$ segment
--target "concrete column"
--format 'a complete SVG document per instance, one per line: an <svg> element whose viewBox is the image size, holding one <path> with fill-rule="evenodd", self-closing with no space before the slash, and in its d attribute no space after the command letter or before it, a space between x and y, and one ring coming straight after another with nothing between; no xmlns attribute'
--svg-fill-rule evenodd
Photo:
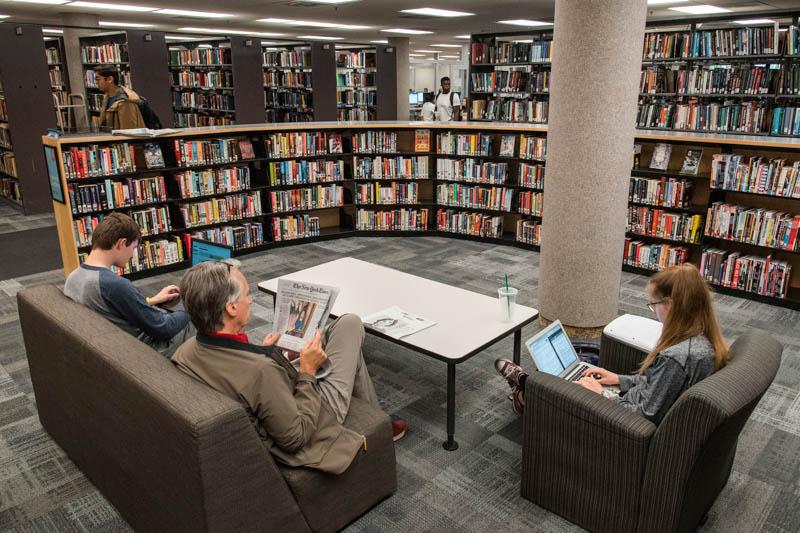
<svg viewBox="0 0 800 533"><path fill-rule="evenodd" d="M539 289L539 309L544 320L560 319L565 325L585 329L602 327L613 319L617 312L629 184L641 63L641 52L646 16L646 0L556 0L549 121Z"/></svg>
<svg viewBox="0 0 800 533"><path fill-rule="evenodd" d="M408 97L410 87L409 38L405 37L390 37L387 44L395 48L397 73L396 77L397 87L397 113L396 115L398 120L408 120L410 115Z"/></svg>
<svg viewBox="0 0 800 533"><path fill-rule="evenodd" d="M71 93L86 95L83 69L80 51L80 37L97 33L99 28L99 16L90 14L61 13L61 18L64 26L63 35L65 58L69 79ZM89 123L86 114L82 112L76 112L76 127L81 128L87 128Z"/></svg>

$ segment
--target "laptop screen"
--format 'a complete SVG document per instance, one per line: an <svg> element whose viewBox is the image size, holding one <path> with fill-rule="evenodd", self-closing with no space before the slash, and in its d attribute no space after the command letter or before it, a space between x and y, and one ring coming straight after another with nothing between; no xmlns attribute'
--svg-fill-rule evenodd
<svg viewBox="0 0 800 533"><path fill-rule="evenodd" d="M555 321L526 343L538 370L553 375L559 375L577 360L577 355L569 339L560 322Z"/></svg>
<svg viewBox="0 0 800 533"><path fill-rule="evenodd" d="M232 258L232 247L192 238L191 243L191 252L192 266L196 265L202 262L210 260L219 260Z"/></svg>

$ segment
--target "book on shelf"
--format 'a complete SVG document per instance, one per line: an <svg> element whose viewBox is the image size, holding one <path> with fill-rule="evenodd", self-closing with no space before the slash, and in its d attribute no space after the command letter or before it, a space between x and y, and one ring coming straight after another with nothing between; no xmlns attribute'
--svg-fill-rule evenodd
<svg viewBox="0 0 800 533"><path fill-rule="evenodd" d="M343 160L318 160L314 161L298 160L285 160L287 161L270 162L268 166L269 186L312 184L337 181L343 181L345 173Z"/></svg>
<svg viewBox="0 0 800 533"><path fill-rule="evenodd" d="M266 242L264 237L263 224L259 222L244 222L235 226L220 226L198 230L183 235L186 249L191 250L191 239L195 239L212 242L226 246L230 246L235 250L239 250L251 248L262 245Z"/></svg>
<svg viewBox="0 0 800 533"><path fill-rule="evenodd" d="M398 183L393 182L387 185L376 182L366 184L357 184L355 188L356 198L356 204L415 204L419 203L419 186L416 182Z"/></svg>
<svg viewBox="0 0 800 533"><path fill-rule="evenodd" d="M487 187L468 186L457 183L447 184L442 183L437 186L437 202L441 205L479 209L484 209L511 212L513 190L499 187Z"/></svg>
<svg viewBox="0 0 800 533"><path fill-rule="evenodd" d="M275 242L320 236L320 218L306 214L300 215L293 215L286 217L276 217L272 219L273 238Z"/></svg>
<svg viewBox="0 0 800 533"><path fill-rule="evenodd" d="M397 151L397 133L384 131L359 131L352 134L353 153L389 153Z"/></svg>
<svg viewBox="0 0 800 533"><path fill-rule="evenodd" d="M520 148L519 157L523 159L546 159L546 151L547 141L546 137L531 136L525 135L520 135Z"/></svg>
<svg viewBox="0 0 800 533"><path fill-rule="evenodd" d="M174 139L174 148L178 166L192 166L212 164L231 163L238 161L239 157L236 150L237 139L227 139L196 140L188 140Z"/></svg>
<svg viewBox="0 0 800 533"><path fill-rule="evenodd" d="M784 159L773 159L762 156L747 156L739 154L714 154L712 158L711 177L710 184L711 188L792 198L800 198L800 161L791 162Z"/></svg>
<svg viewBox="0 0 800 533"><path fill-rule="evenodd" d="M700 265L700 273L711 284L776 298L785 298L789 289L791 276L791 265L788 261L777 260L770 256L747 255L737 251L724 250L713 248L703 250Z"/></svg>
<svg viewBox="0 0 800 533"><path fill-rule="evenodd" d="M323 327L331 312L340 290L335 287L282 278L278 280L277 293L275 297L274 323L275 331L281 335L275 345L298 354L302 348L312 340L319 329ZM299 357L292 360L299 364ZM317 377L321 377L318 371Z"/></svg>
<svg viewBox="0 0 800 533"><path fill-rule="evenodd" d="M526 187L540 189L544 189L544 180L545 166L542 164L538 164L520 163L519 168L519 185Z"/></svg>
<svg viewBox="0 0 800 533"><path fill-rule="evenodd" d="M680 172L682 174L697 175L703 152L701 148L692 148L687 150Z"/></svg>
<svg viewBox="0 0 800 533"><path fill-rule="evenodd" d="M76 214L104 210L108 210L167 201L167 192L163 175L144 178L129 178L124 181L115 181L108 179L102 183L83 185L72 183L68 184L68 192L72 213Z"/></svg>
<svg viewBox="0 0 800 533"><path fill-rule="evenodd" d="M148 169L157 169L164 168L165 164L162 151L158 143L146 143L143 148L146 165Z"/></svg>
<svg viewBox="0 0 800 533"><path fill-rule="evenodd" d="M634 206L628 206L627 231L639 235L654 237L689 243L699 243L703 232L703 216L668 212L658 208Z"/></svg>
<svg viewBox="0 0 800 533"><path fill-rule="evenodd" d="M487 157L491 155L491 136L486 134L464 134L451 132L437 133L437 153L448 155L457 155L482 156Z"/></svg>
<svg viewBox="0 0 800 533"><path fill-rule="evenodd" d="M326 132L300 132L296 133L280 133L272 134L267 137L266 144L267 153L268 157L283 158L306 156L325 155L329 153L341 153L339 152L329 152L329 134Z"/></svg>
<svg viewBox="0 0 800 533"><path fill-rule="evenodd" d="M504 216L499 216L473 212L465 212L452 209L439 209L437 213L437 228L439 231L462 234L481 237L496 238L501 238L503 233L503 226Z"/></svg>
<svg viewBox="0 0 800 533"><path fill-rule="evenodd" d="M504 162L500 163L487 162L472 158L455 159L439 158L437 161L437 179L445 181L463 181L479 183L485 183L501 185L506 183L508 164Z"/></svg>
<svg viewBox="0 0 800 533"><path fill-rule="evenodd" d="M104 146L94 145L82 147L73 147L62 152L62 160L67 179L79 179L106 176L116 174L136 172L136 159L133 145L129 143L121 143Z"/></svg>
<svg viewBox="0 0 800 533"><path fill-rule="evenodd" d="M659 179L632 177L630 181L629 192L629 201L664 207L686 207L690 204L691 192L693 188L693 181L663 177Z"/></svg>
<svg viewBox="0 0 800 533"><path fill-rule="evenodd" d="M342 136L340 133L330 133L328 136L328 150L330 154L339 154L343 153L343 149Z"/></svg>
<svg viewBox="0 0 800 533"><path fill-rule="evenodd" d="M343 206L344 202L344 190L341 185L333 184L334 185L308 187L279 191L270 191L269 195L273 213L286 212L310 209L318 209Z"/></svg>
<svg viewBox="0 0 800 533"><path fill-rule="evenodd" d="M241 157L243 159L254 159L255 155L252 143L249 139L242 139L238 141Z"/></svg>
<svg viewBox="0 0 800 533"><path fill-rule="evenodd" d="M424 129L416 129L415 132L415 152L430 152L430 130Z"/></svg>
<svg viewBox="0 0 800 533"><path fill-rule="evenodd" d="M672 149L672 145L665 143L655 143L649 166L650 169L666 171L669 165Z"/></svg>
<svg viewBox="0 0 800 533"><path fill-rule="evenodd" d="M728 204L721 202L715 202L708 208L705 235L716 238L783 250L794 251L800 250L800 240L797 235L800 230L800 215L787 212L754 207L750 207Z"/></svg>
<svg viewBox="0 0 800 533"><path fill-rule="evenodd" d="M366 328L377 331L395 339L406 337L435 325L437 323L430 320L403 310L397 306L393 306L386 309L362 317L363 324Z"/></svg>
<svg viewBox="0 0 800 533"><path fill-rule="evenodd" d="M176 173L174 177L179 189L181 198L187 199L196 197L228 193L249 189L251 184L251 174L248 166L229 168L194 170Z"/></svg>
<svg viewBox="0 0 800 533"><path fill-rule="evenodd" d="M185 248L180 238L176 236L168 239L144 240L134 250L132 257L124 267L112 267L120 276L167 266L185 261L186 257ZM77 258L82 265L88 257L88 253L79 253Z"/></svg>
<svg viewBox="0 0 800 533"><path fill-rule="evenodd" d="M353 170L354 178L363 180L374 179L378 180L387 179L428 179L428 156L407 157L403 156L389 157L380 156L370 157L355 157L354 159Z"/></svg>
<svg viewBox="0 0 800 533"><path fill-rule="evenodd" d="M517 221L516 236L516 241L532 245L540 245L541 241L541 223L531 220L522 219Z"/></svg>
<svg viewBox="0 0 800 533"><path fill-rule="evenodd" d="M514 157L515 153L516 139L516 135L502 135L501 139L499 155L501 157Z"/></svg>
<svg viewBox="0 0 800 533"><path fill-rule="evenodd" d="M179 209L186 228L190 228L260 216L263 212L260 193L256 192L225 195L227 196L212 198L204 201L180 204Z"/></svg>
<svg viewBox="0 0 800 533"><path fill-rule="evenodd" d="M370 210L360 208L356 210L355 225L356 230L363 231L426 231L428 227L429 210L427 208L419 209L413 209L409 208L388 210Z"/></svg>
<svg viewBox="0 0 800 533"><path fill-rule="evenodd" d="M664 243L647 243L630 238L626 238L624 247L623 264L639 268L650 270L659 271L672 266L682 264L688 261L689 257L689 252L688 248Z"/></svg>
<svg viewBox="0 0 800 533"><path fill-rule="evenodd" d="M639 171L641 164L641 159L642 145L639 143L635 143L633 153L632 168Z"/></svg>
<svg viewBox="0 0 800 533"><path fill-rule="evenodd" d="M540 217L542 216L544 194L541 192L521 191L518 196L518 213L529 215Z"/></svg>

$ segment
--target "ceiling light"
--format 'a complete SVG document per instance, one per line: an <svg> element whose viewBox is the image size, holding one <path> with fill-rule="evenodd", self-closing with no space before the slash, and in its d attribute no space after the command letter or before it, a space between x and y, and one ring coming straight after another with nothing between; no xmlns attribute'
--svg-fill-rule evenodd
<svg viewBox="0 0 800 533"><path fill-rule="evenodd" d="M461 57L457 55L441 55L440 58L454 59L458 59Z"/></svg>
<svg viewBox="0 0 800 533"><path fill-rule="evenodd" d="M57 5L61 5L65 4L69 2L69 0L12 0L12 1L24 3L42 4Z"/></svg>
<svg viewBox="0 0 800 533"><path fill-rule="evenodd" d="M684 13L697 15L722 13L731 12L731 10L710 5L703 4L701 5L690 6L680 7L672 7L668 9Z"/></svg>
<svg viewBox="0 0 800 533"><path fill-rule="evenodd" d="M434 32L423 30L408 29L396 28L391 29L384 29L380 31L388 33L405 34L410 35L416 35L431 34Z"/></svg>
<svg viewBox="0 0 800 533"><path fill-rule="evenodd" d="M648 0L647 4L650 5L659 5L675 3L683 3L689 1L687 0Z"/></svg>
<svg viewBox="0 0 800 533"><path fill-rule="evenodd" d="M503 24L510 25L531 27L548 26L552 26L552 23L532 20L526 19L514 19L510 20L506 20L498 21L499 24Z"/></svg>
<svg viewBox="0 0 800 533"><path fill-rule="evenodd" d="M160 9L154 12L158 14L177 16L181 16L203 18L209 18L216 19L232 17L236 15L219 13L176 9Z"/></svg>
<svg viewBox="0 0 800 533"><path fill-rule="evenodd" d="M134 12L151 12L156 10L157 8L139 6L120 4L112 4L99 2L77 1L73 1L66 7L79 7L103 10Z"/></svg>
<svg viewBox="0 0 800 533"><path fill-rule="evenodd" d="M455 17L472 16L476 14L472 13L434 8L416 8L414 9L409 9L401 10L401 12L434 17L446 17L450 18Z"/></svg>
<svg viewBox="0 0 800 533"><path fill-rule="evenodd" d="M469 35L458 35L454 37L458 39L471 39L471 36Z"/></svg>
<svg viewBox="0 0 800 533"><path fill-rule="evenodd" d="M59 29L43 28L43 33L58 34L63 34L63 30ZM8 16L3 16L6 17Z"/></svg>
<svg viewBox="0 0 800 533"><path fill-rule="evenodd" d="M521 40L512 40L512 42L517 43L531 43L534 41L531 39L526 39L528 40L523 39Z"/></svg>
<svg viewBox="0 0 800 533"><path fill-rule="evenodd" d="M99 21L98 24L99 26L108 27L119 27L140 28L144 28L153 27L153 24L149 24L128 22L104 21Z"/></svg>
<svg viewBox="0 0 800 533"><path fill-rule="evenodd" d="M209 49L213 48L213 46L209 44L200 44L196 46L199 48L205 48Z"/></svg>
<svg viewBox="0 0 800 533"><path fill-rule="evenodd" d="M344 38L342 37L319 36L315 35L300 35L296 37L300 39L314 40L329 41L341 40Z"/></svg>
<svg viewBox="0 0 800 533"><path fill-rule="evenodd" d="M463 45L451 44L433 44L432 47L451 48L461 48L462 46Z"/></svg>
<svg viewBox="0 0 800 533"><path fill-rule="evenodd" d="M372 40L371 43L380 44L388 44L388 40Z"/></svg>
<svg viewBox="0 0 800 533"><path fill-rule="evenodd" d="M421 49L423 50L414 50L414 52L423 53L439 53L442 51L434 50L427 50Z"/></svg>
<svg viewBox="0 0 800 533"><path fill-rule="evenodd" d="M10 18L9 17L10 15L0 15L0 19Z"/></svg>
<svg viewBox="0 0 800 533"><path fill-rule="evenodd" d="M417 53L410 53L407 55L412 56L422 56L425 54Z"/></svg>
<svg viewBox="0 0 800 533"><path fill-rule="evenodd" d="M774 20L763 18L756 18L752 19L748 19L736 20L732 22L743 25L754 24L774 24L775 22Z"/></svg>
<svg viewBox="0 0 800 533"><path fill-rule="evenodd" d="M345 24L327 22L311 21L289 19L277 18L265 18L256 20L259 22L275 24L282 24L296 26L302 26L324 28L329 28L351 30L367 29L371 28L370 26Z"/></svg>
<svg viewBox="0 0 800 533"><path fill-rule="evenodd" d="M220 28L183 27L178 29L178 31L182 31L200 33L207 33L229 35L248 35L262 37L278 37L286 35L282 33L263 32L259 32L247 30L239 30Z"/></svg>

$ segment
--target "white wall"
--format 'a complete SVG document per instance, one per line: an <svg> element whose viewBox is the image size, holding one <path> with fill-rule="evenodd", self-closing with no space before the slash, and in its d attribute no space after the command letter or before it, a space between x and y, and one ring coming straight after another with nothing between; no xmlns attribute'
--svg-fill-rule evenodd
<svg viewBox="0 0 800 533"><path fill-rule="evenodd" d="M410 87L415 91L421 91L426 88L430 91L435 91L438 87L435 80L433 64L412 64L410 68L411 70Z"/></svg>

